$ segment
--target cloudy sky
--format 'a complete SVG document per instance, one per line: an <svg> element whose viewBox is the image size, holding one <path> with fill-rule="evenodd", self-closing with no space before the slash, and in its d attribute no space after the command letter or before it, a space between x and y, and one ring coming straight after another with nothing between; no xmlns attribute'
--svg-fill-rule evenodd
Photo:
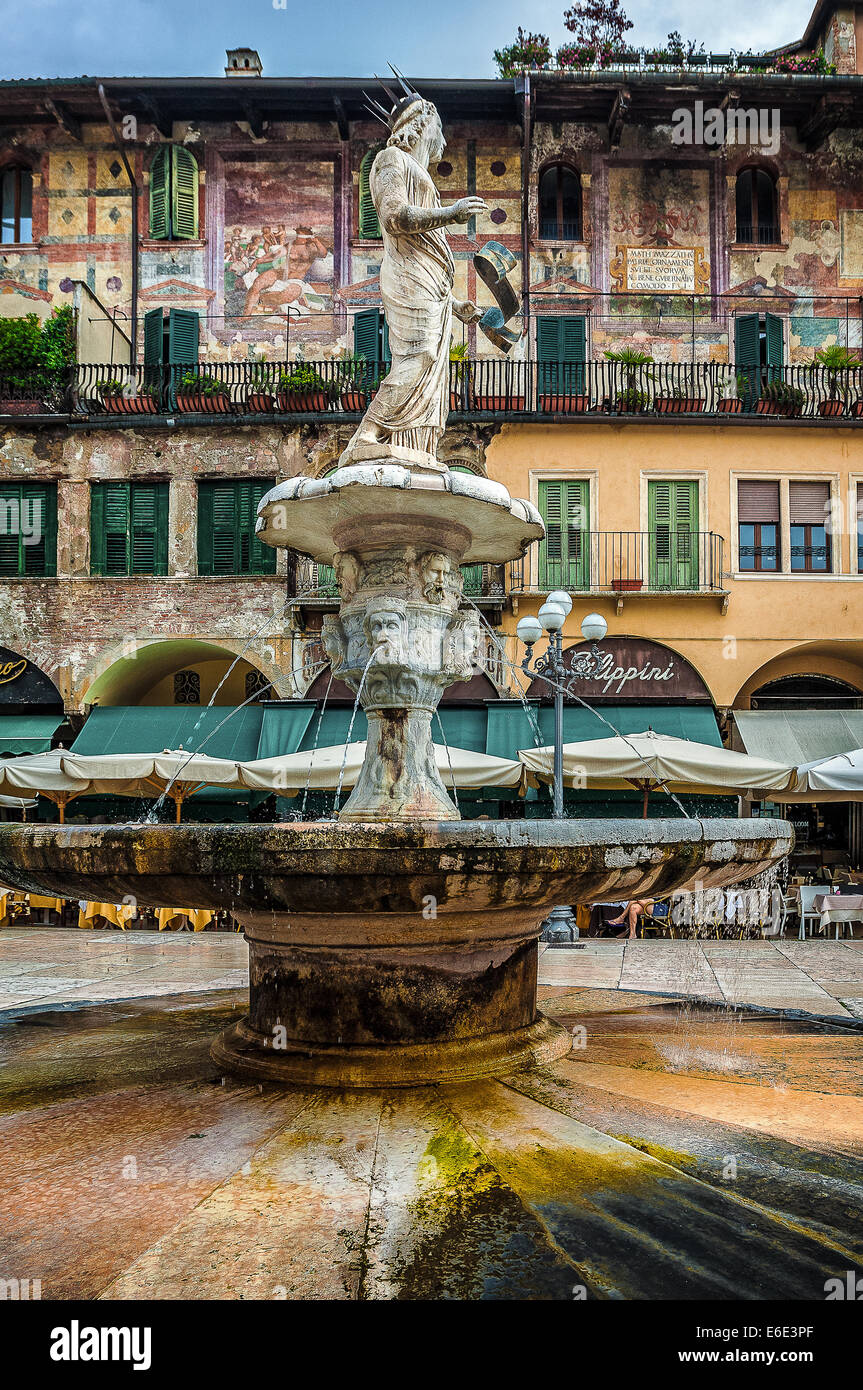
<svg viewBox="0 0 863 1390"><path fill-rule="evenodd" d="M435 0L434 4L403 0L223 0L184 5L176 0L27 0L0 0L0 77L156 75L222 75L225 48L243 45L259 49L266 75L365 75L382 70L387 58L411 76L494 76L493 49L513 40L518 24L547 33L555 47L567 37L562 18L565 0ZM815 0L787 0L780 6L732 0L703 9L686 0L629 0L624 7L636 26L628 38L637 45L657 43L673 28L717 51L771 48L800 37Z"/></svg>

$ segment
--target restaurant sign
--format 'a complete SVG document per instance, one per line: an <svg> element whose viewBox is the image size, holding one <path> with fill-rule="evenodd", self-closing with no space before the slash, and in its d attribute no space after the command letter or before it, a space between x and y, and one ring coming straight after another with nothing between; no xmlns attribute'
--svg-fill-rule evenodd
<svg viewBox="0 0 863 1390"><path fill-rule="evenodd" d="M56 686L37 666L13 650L0 646L0 704L57 706L62 704L62 698Z"/></svg>
<svg viewBox="0 0 863 1390"><path fill-rule="evenodd" d="M591 645L583 643L564 649L562 656L567 673L563 680L571 693L589 701L603 699L616 702L663 701L677 702L684 701L709 702L711 698L708 689L692 665L678 654L659 644L640 638L623 637L604 641L598 645L598 660L593 661ZM550 693L542 680L535 680L527 693L537 698ZM578 674L586 669L590 675Z"/></svg>

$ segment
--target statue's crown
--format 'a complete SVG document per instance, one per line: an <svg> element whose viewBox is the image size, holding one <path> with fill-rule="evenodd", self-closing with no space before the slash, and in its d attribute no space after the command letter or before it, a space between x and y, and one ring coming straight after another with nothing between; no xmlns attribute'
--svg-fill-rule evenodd
<svg viewBox="0 0 863 1390"><path fill-rule="evenodd" d="M398 81L404 94L400 96L375 74L377 80L390 100L391 107L389 111L374 98L364 93L366 108L375 118L383 123L392 131L398 119L409 106L423 98L411 87L403 76L391 63L387 63Z"/></svg>

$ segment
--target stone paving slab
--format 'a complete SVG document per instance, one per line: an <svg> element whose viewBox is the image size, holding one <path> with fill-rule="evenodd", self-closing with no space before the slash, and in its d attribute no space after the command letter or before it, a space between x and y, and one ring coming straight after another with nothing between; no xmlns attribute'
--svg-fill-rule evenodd
<svg viewBox="0 0 863 1390"><path fill-rule="evenodd" d="M539 958L539 984L614 989L692 997L712 1001L807 1012L836 1019L860 1017L861 1010L849 1002L863 997L863 941L846 942L786 941L694 941L686 940L586 941L584 950L548 948Z"/></svg>

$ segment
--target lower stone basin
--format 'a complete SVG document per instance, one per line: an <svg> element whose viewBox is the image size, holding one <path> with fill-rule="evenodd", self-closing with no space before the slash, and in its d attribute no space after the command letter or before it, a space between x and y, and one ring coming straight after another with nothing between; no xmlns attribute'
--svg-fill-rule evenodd
<svg viewBox="0 0 863 1390"><path fill-rule="evenodd" d="M536 1008L537 941L542 921L553 904L662 894L696 884L718 888L755 876L789 853L794 834L785 822L733 820L568 821L432 822L399 825L359 824L0 827L0 880L29 890L98 901L228 908L243 925L250 952L249 1017L225 1031L214 1045L213 1056L230 1070L287 1081L338 1086L412 1085L506 1072L523 1062L549 1060L569 1049L569 1035Z"/></svg>

